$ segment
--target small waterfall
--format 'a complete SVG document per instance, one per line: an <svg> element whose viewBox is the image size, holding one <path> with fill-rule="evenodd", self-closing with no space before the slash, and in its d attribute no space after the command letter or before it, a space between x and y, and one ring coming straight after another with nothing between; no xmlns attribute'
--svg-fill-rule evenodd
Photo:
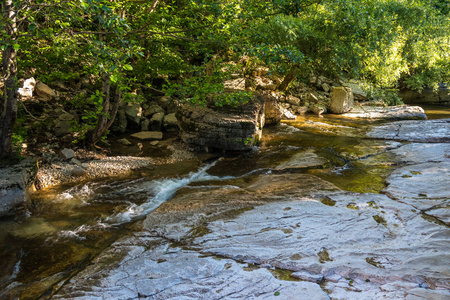
<svg viewBox="0 0 450 300"><path fill-rule="evenodd" d="M207 173L207 170L214 166L216 162L212 163L202 167L196 172L191 172L187 177L181 178L171 178L152 181L148 188L152 189L154 196L150 197L145 203L138 205L134 204L130 205L126 211L116 214L105 219L105 225L115 226L135 220L148 214L158 207L163 203L173 197L178 189L196 181L205 181L229 179L234 178L229 176L225 177L212 176Z"/></svg>

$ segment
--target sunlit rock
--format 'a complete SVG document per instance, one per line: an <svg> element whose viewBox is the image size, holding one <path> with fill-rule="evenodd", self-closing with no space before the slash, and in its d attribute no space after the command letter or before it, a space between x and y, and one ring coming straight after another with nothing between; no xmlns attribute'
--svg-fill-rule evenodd
<svg viewBox="0 0 450 300"><path fill-rule="evenodd" d="M139 126L142 116L142 108L140 104L138 103L127 103L129 104L125 106L125 114L127 118L127 119L133 126L137 128Z"/></svg>
<svg viewBox="0 0 450 300"><path fill-rule="evenodd" d="M38 80L35 86L35 91L38 97L39 96L41 99L46 100L50 100L55 97L56 97L56 95L55 91L45 84Z"/></svg>
<svg viewBox="0 0 450 300"><path fill-rule="evenodd" d="M341 114L349 112L353 107L354 103L354 99L353 94L351 88L343 87L337 87L333 89L332 95L332 99L331 103L330 112L336 114Z"/></svg>
<svg viewBox="0 0 450 300"><path fill-rule="evenodd" d="M343 116L351 118L358 118L379 119L396 120L409 119L418 120L423 119L423 120L427 119L425 112L422 108L418 106L413 106L402 105L398 106L381 107L371 106L355 106L352 111L343 114Z"/></svg>
<svg viewBox="0 0 450 300"><path fill-rule="evenodd" d="M368 137L400 140L416 142L432 142L437 143L446 142L450 142L450 119L441 119L437 120L415 121L403 121L393 122L375 127L368 133Z"/></svg>
<svg viewBox="0 0 450 300"><path fill-rule="evenodd" d="M316 154L311 149L306 151L300 152L293 155L290 159L279 165L274 169L279 171L284 170L291 170L307 168L316 167L321 167L329 161L326 159L321 157Z"/></svg>

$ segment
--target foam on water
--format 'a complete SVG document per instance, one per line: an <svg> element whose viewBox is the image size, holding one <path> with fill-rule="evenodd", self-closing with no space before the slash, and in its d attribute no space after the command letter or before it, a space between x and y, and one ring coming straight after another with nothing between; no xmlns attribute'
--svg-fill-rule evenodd
<svg viewBox="0 0 450 300"><path fill-rule="evenodd" d="M158 207L163 203L173 197L178 189L187 185L193 182L201 181L222 180L234 178L229 176L225 177L221 177L210 175L206 171L216 164L216 161L201 168L196 172L190 173L187 177L181 178L171 178L152 181L147 187L152 190L154 196L149 197L147 201L139 205L134 204L130 205L126 211L114 215L105 219L105 223L114 226L129 222L137 219L146 215Z"/></svg>

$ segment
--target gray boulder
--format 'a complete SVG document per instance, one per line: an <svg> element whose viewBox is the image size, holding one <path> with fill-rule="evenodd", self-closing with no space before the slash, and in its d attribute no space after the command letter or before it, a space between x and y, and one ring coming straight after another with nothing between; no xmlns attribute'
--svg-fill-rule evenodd
<svg viewBox="0 0 450 300"><path fill-rule="evenodd" d="M36 169L34 167L36 162L32 159L26 159L19 164L5 168L0 169L0 216L7 216L15 214L15 208L26 202L28 192L32 192L32 188L29 188L32 184Z"/></svg>
<svg viewBox="0 0 450 300"><path fill-rule="evenodd" d="M162 107L156 104L154 104L149 107L149 108L144 111L144 116L148 118L153 116L154 114L159 113L164 113L165 111Z"/></svg>
<svg viewBox="0 0 450 300"><path fill-rule="evenodd" d="M125 108L125 114L127 118L128 121L136 127L137 127L141 124L140 123L142 116L142 109L140 104L138 104L128 103L128 104Z"/></svg>
<svg viewBox="0 0 450 300"><path fill-rule="evenodd" d="M174 113L164 116L163 122L163 126L165 130L169 132L174 131L178 131L179 129L178 125L178 121L175 113Z"/></svg>
<svg viewBox="0 0 450 300"><path fill-rule="evenodd" d="M342 115L350 118L357 118L380 119L392 120L409 119L427 119L425 112L421 107L417 106L400 105L400 106L381 107L369 106L355 106L352 111L346 113Z"/></svg>
<svg viewBox="0 0 450 300"><path fill-rule="evenodd" d="M70 159L74 158L75 154L74 150L66 148L64 148L61 152L62 157L66 160L70 160Z"/></svg>
<svg viewBox="0 0 450 300"><path fill-rule="evenodd" d="M164 112L162 112L154 114L150 120L150 126L151 130L156 131L161 131L165 114Z"/></svg>

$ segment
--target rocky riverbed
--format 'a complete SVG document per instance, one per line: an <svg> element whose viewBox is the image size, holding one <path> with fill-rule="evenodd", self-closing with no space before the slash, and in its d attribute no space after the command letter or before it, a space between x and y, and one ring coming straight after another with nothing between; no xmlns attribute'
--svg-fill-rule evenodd
<svg viewBox="0 0 450 300"><path fill-rule="evenodd" d="M326 159L323 153L306 150L303 156L294 151L294 155L313 160L307 167L316 166L309 172L304 172L304 165L290 162L289 158L267 168L264 156L254 166L254 171L240 176L224 177L206 185L200 183L180 188L174 197L161 205L144 219L134 225L135 233L121 238L105 250L86 268L66 282L52 298L57 299L291 299L450 299L449 249L450 149L450 119L434 121L403 121L375 127L367 134L377 143L366 140L372 152L367 156L342 152L340 156L351 160L337 172L345 172L345 167L353 163L373 163L379 157L389 158L376 164L390 167L382 193L361 193L343 189L319 176ZM355 128L339 128L354 135ZM221 167L219 162L210 171Z"/></svg>

